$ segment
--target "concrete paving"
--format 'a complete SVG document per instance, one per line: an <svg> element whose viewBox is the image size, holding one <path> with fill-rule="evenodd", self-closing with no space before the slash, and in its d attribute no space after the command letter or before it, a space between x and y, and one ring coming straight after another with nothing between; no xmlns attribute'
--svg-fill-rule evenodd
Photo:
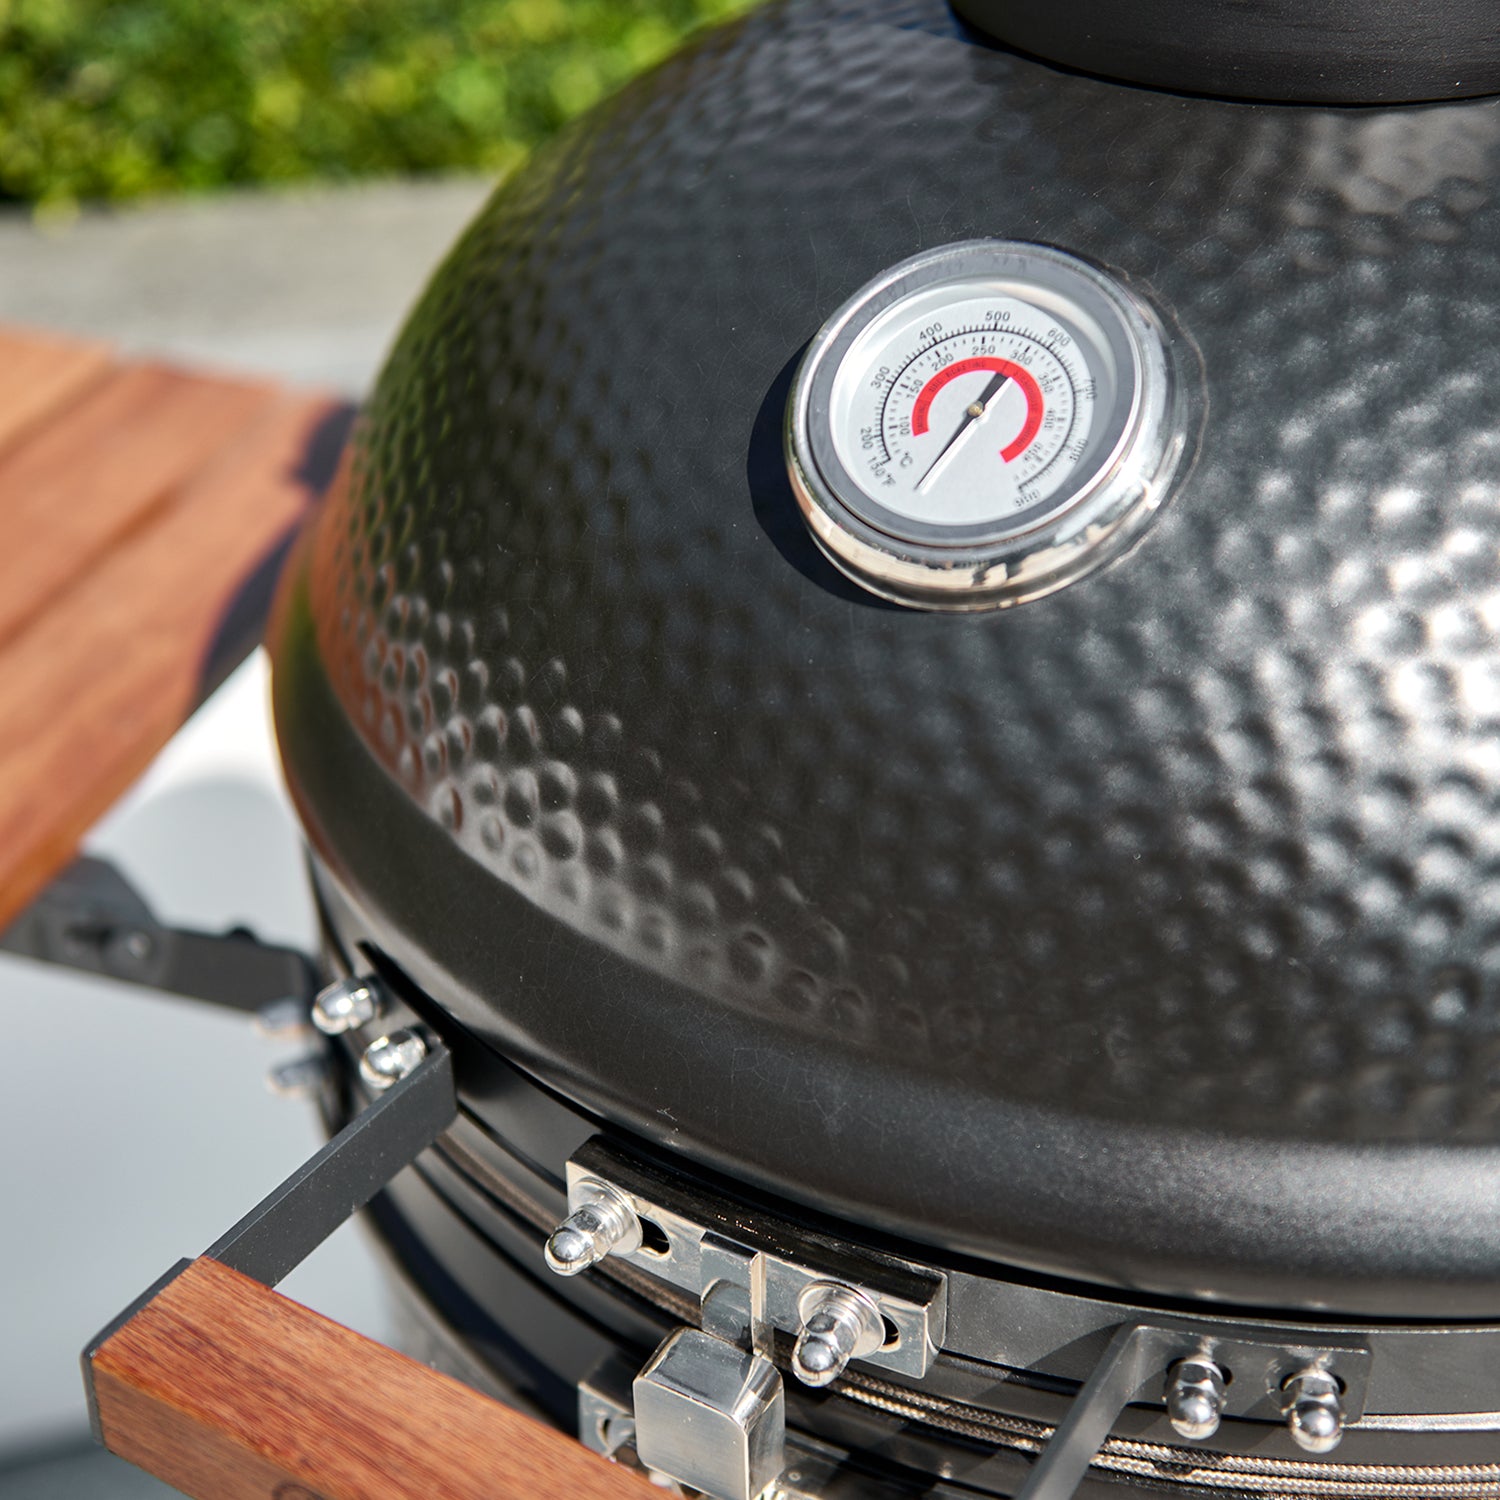
<svg viewBox="0 0 1500 1500"><path fill-rule="evenodd" d="M25 1052L0 1091L0 1280L5 1334L0 1340L0 1493L10 1500L143 1500L169 1491L89 1447L77 1356L86 1339L180 1257L197 1253L317 1147L318 1129L307 1106L267 1096L260 1078L277 1056L237 1017L6 958L0 960L0 1021ZM488 183L463 179L197 200L116 212L87 212L66 228L40 228L21 212L0 213L0 319L112 339L124 350L361 393L430 270L487 194ZM295 824L280 787L266 709L267 671L257 655L201 710L87 841L126 871L164 920L214 930L245 921L273 940L314 943ZM356 1225L341 1231L283 1286L291 1295L375 1337L390 1336L380 1277Z"/></svg>
<svg viewBox="0 0 1500 1500"><path fill-rule="evenodd" d="M127 352L160 354L212 367L273 375L362 394L402 316L433 267L490 191L489 180L464 177L325 189L233 194L110 211L86 210L72 222L42 228L23 209L0 213L0 320L109 337Z"/></svg>

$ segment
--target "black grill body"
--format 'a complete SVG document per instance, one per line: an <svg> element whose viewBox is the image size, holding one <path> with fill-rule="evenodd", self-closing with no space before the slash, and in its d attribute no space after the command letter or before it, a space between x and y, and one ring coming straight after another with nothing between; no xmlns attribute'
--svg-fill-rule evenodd
<svg viewBox="0 0 1500 1500"><path fill-rule="evenodd" d="M590 116L497 192L438 273L399 341L356 436L351 462L288 574L275 636L277 719L288 773L345 940L386 955L453 1025L592 1121L790 1208L1011 1274L1277 1313L1455 1323L1491 1318L1500 1304L1500 407L1500 105L1490 99L1384 110L1252 105L1156 92L1063 72L984 42L936 0L776 3L708 36ZM828 313L880 269L929 246L984 235L1054 244L1096 260L1170 313L1195 377L1195 463L1134 553L1054 597L988 616L941 616L884 605L832 571L801 527L781 459L781 417L797 356Z"/></svg>

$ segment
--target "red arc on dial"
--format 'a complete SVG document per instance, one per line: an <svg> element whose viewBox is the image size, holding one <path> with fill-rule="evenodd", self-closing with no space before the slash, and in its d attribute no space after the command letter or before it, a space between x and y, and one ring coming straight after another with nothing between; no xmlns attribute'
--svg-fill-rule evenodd
<svg viewBox="0 0 1500 1500"><path fill-rule="evenodd" d="M999 452L1007 464L1024 452L1039 430L1044 416L1045 400L1035 377L1023 365L995 356L976 356L953 362L931 377L921 389L912 411L912 435L921 436L929 430L929 412L935 398L951 381L969 373L984 371L1003 374L1017 385L1026 400L1026 417L1019 434Z"/></svg>

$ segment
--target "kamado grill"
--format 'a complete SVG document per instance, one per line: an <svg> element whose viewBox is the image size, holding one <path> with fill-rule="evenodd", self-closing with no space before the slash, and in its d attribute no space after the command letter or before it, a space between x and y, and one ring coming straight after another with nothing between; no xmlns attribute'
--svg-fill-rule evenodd
<svg viewBox="0 0 1500 1500"><path fill-rule="evenodd" d="M1500 813L1500 104L1494 26L1466 4L1014 3L774 3L716 31L588 117L498 192L435 276L360 421L341 476L287 566L271 631L277 727L326 936L329 1149L210 1253L215 1272L268 1283L367 1199L426 1359L665 1485L722 1499L1159 1494L1473 1500L1500 1495ZM221 1450L298 1495L581 1493L527 1469L528 1444L577 1466L573 1446L516 1417L502 1453L423 1413L428 1391L499 1410L426 1372L403 1374L438 1482L349 1480L330 1447L265 1435L363 1397L358 1349L333 1394L264 1335L283 1392ZM120 1350L164 1311L195 1263L90 1352L105 1440L200 1494L226 1494L129 1434L145 1380ZM207 1421L188 1395L223 1343L173 1359L173 1432ZM625 1494L634 1477L589 1463L586 1483Z"/></svg>

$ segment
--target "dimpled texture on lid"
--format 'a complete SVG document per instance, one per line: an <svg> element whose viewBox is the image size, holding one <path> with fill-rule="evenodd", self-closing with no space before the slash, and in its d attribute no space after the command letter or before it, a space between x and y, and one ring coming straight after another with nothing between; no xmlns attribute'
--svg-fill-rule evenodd
<svg viewBox="0 0 1500 1500"><path fill-rule="evenodd" d="M498 191L439 271L402 336L362 422L347 480L318 523L309 586L321 657L350 722L405 798L461 848L477 885L511 888L573 942L685 987L703 1015L751 1018L761 1038L833 1059L824 1144L921 1157L921 1122L879 1123L890 1079L941 1086L985 1106L1241 1140L1390 1147L1489 1146L1500 1134L1500 649L1500 106L1477 102L1381 112L1252 107L1171 96L1065 75L966 37L940 3L872 4L775 4L707 37L574 128ZM1053 597L998 614L941 616L883 605L839 577L815 552L796 515L780 453L782 409L799 352L831 311L874 274L921 249L979 235L1048 242L1104 263L1176 320L1179 368L1204 416L1196 465L1131 556ZM495 970L493 1004L502 1041L605 1102L628 1095L638 1059L620 1046L617 1078L591 1051L590 998ZM845 1193L907 1228L940 1211L971 1248L1011 1211L875 1201L875 1187ZM671 1140L728 1150L726 1107L685 1087ZM786 1081L746 1065L734 1087L775 1101ZM745 1169L780 1183L788 1172L747 1136ZM689 1026L680 1035L684 1071L714 1070Z"/></svg>

